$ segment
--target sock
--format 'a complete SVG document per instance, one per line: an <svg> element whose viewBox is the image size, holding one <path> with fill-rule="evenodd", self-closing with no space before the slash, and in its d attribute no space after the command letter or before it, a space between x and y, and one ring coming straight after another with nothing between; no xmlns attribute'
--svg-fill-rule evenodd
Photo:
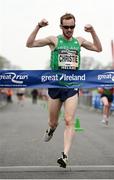
<svg viewBox="0 0 114 180"><path fill-rule="evenodd" d="M63 158L67 158L68 157L63 151L62 155L63 153Z"/></svg>
<svg viewBox="0 0 114 180"><path fill-rule="evenodd" d="M49 135L50 137L51 133L52 135L55 130L55 128L50 128L48 135Z"/></svg>

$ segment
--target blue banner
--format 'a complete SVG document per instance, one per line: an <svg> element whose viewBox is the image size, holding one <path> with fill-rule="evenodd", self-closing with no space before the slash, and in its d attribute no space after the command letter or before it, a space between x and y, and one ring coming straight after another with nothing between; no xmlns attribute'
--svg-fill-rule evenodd
<svg viewBox="0 0 114 180"><path fill-rule="evenodd" d="M71 70L0 70L0 88L22 88L20 87L31 88L35 87L38 88L88 88L107 87L113 87L114 85L114 70L77 70L79 71Z"/></svg>

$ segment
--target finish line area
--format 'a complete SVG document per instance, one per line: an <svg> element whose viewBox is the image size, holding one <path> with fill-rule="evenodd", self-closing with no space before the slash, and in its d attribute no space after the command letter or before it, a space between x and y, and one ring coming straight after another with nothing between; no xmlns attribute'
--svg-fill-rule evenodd
<svg viewBox="0 0 114 180"><path fill-rule="evenodd" d="M80 70L76 71L72 70L33 70L0 70L0 87L3 88L22 88L20 87L28 88L30 87L31 88L35 87L40 88L87 88L106 87L113 87L114 85L114 70L106 71L108 70Z"/></svg>
<svg viewBox="0 0 114 180"><path fill-rule="evenodd" d="M65 169L57 166L8 166L0 167L0 179L47 179L57 179L61 180L68 179L66 180L77 179L79 180L84 179L98 179L96 180L103 179L108 180L114 178L114 166L108 165L94 165L90 166L86 165L82 165L80 166L69 166Z"/></svg>
<svg viewBox="0 0 114 180"><path fill-rule="evenodd" d="M0 172L36 172L34 171L39 172L53 172L68 171L70 172L83 171L81 172L86 171L114 171L114 165L81 165L79 166L69 166L66 168L62 168L58 166L4 166L0 167Z"/></svg>

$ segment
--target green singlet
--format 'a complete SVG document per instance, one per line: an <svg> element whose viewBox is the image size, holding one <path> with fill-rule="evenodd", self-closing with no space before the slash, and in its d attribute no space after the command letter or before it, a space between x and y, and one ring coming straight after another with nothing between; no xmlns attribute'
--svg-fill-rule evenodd
<svg viewBox="0 0 114 180"><path fill-rule="evenodd" d="M104 88L104 90L103 94L109 95L113 94L113 89L111 87L110 89L106 88L108 89Z"/></svg>
<svg viewBox="0 0 114 180"><path fill-rule="evenodd" d="M72 40L69 40L71 41L65 39L62 35L60 35L57 37L58 39L57 47L51 52L51 62L50 66L52 70L67 69L71 69L78 70L80 67L80 45L77 39L76 38L72 38Z"/></svg>

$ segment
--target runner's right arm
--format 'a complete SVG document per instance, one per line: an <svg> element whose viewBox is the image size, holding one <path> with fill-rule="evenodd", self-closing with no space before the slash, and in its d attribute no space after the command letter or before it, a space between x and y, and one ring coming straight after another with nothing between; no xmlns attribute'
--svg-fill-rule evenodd
<svg viewBox="0 0 114 180"><path fill-rule="evenodd" d="M52 46L50 45L54 45L54 41L52 40L55 39L51 36L47 37L43 39L36 39L38 40L35 39L38 32L40 28L44 27L48 25L48 21L44 19L42 19L35 28L28 38L27 43L26 41L26 46L30 48L35 47L42 47L47 45Z"/></svg>

